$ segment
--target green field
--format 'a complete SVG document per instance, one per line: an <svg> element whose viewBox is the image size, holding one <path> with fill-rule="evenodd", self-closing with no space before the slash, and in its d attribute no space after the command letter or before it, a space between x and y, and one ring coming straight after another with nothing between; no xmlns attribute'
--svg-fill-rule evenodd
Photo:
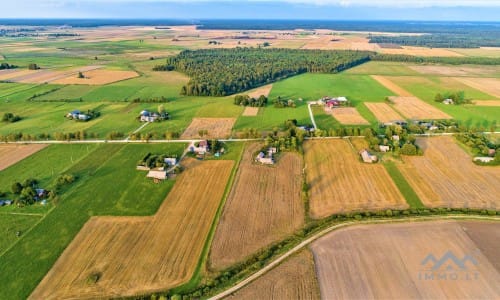
<svg viewBox="0 0 500 300"><path fill-rule="evenodd" d="M37 215L15 215L4 213L0 213L0 255L10 247L16 242L20 240L21 236L27 232L36 222L40 220L41 216ZM19 232L19 236L17 235Z"/></svg>
<svg viewBox="0 0 500 300"><path fill-rule="evenodd" d="M154 214L175 182L170 180L158 185L147 179L144 172L134 170L136 164L147 152L180 154L186 145L180 144L156 145L114 145L86 146L88 145L69 146L65 145L50 147L7 169L12 174L22 174L23 170L34 168L31 175L42 180L42 183L51 182L54 178L48 170L52 166L56 169L55 174L62 172L74 174L78 177L77 181L61 195L56 206L46 214L42 221L29 232L22 236L12 248L0 256L0 263L2 267L0 289L0 299L15 299L26 298L43 277L90 216L101 215L117 215L138 216ZM3 187L12 181L8 173L1 172L0 178ZM70 148L78 153L69 152ZM45 177L39 175L46 173ZM4 208L0 208L1 213Z"/></svg>

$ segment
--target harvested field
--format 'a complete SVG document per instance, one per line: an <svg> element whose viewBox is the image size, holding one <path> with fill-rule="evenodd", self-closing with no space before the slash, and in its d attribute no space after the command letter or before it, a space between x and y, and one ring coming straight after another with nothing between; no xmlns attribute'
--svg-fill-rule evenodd
<svg viewBox="0 0 500 300"><path fill-rule="evenodd" d="M499 72L500 68L497 66L456 66L434 65L416 65L408 67L422 74L430 75L451 76L483 76L489 74L495 74Z"/></svg>
<svg viewBox="0 0 500 300"><path fill-rule="evenodd" d="M13 82L22 83L36 83L38 84L51 82L51 83L65 77L72 76L76 78L76 74L80 71L84 72L101 68L101 66L85 66L64 71L60 71L41 69L43 70L25 70L27 69L20 70L16 69L9 73L5 73L5 77L1 75L4 73L0 73L0 80L8 80Z"/></svg>
<svg viewBox="0 0 500 300"><path fill-rule="evenodd" d="M472 103L478 106L485 106L500 107L500 100L476 100Z"/></svg>
<svg viewBox="0 0 500 300"><path fill-rule="evenodd" d="M471 87L479 90L483 92L491 95L497 98L500 98L500 79L496 78L474 78L466 77L468 78L460 77L456 77L455 79Z"/></svg>
<svg viewBox="0 0 500 300"><path fill-rule="evenodd" d="M257 116L257 115L259 111L259 107L254 107L246 106L242 114L242 116Z"/></svg>
<svg viewBox="0 0 500 300"><path fill-rule="evenodd" d="M350 140L349 141L353 146L356 150L357 151L359 151L370 148L369 147L369 145L367 141L364 137L357 138L353 137L352 137L348 139Z"/></svg>
<svg viewBox="0 0 500 300"><path fill-rule="evenodd" d="M412 94L399 86L386 77L378 75L371 75L371 77L388 89L395 93L395 95L409 97L413 96Z"/></svg>
<svg viewBox="0 0 500 300"><path fill-rule="evenodd" d="M125 80L139 76L139 74L134 71L107 70L99 69L86 72L82 72L85 78L77 78L77 75L72 75L55 81L52 83L61 84L74 84L97 85L102 85Z"/></svg>
<svg viewBox="0 0 500 300"><path fill-rule="evenodd" d="M292 153L284 153L275 166L271 167L254 163L254 155L261 148L263 144L251 144L246 148L232 189L226 204L215 235L210 254L210 266L214 269L222 269L242 260L262 248L291 234L302 226L304 222L304 205L301 199L302 167L302 161L299 155Z"/></svg>
<svg viewBox="0 0 500 300"><path fill-rule="evenodd" d="M435 138L422 138L417 140L418 144L424 151L424 156L404 157L404 164L399 165L401 172L425 205L432 207L459 207L500 209L500 184L500 167L483 167L475 165L469 155L458 146L452 137L437 137Z"/></svg>
<svg viewBox="0 0 500 300"><path fill-rule="evenodd" d="M314 257L322 299L497 299L500 294L500 274L491 260L499 258L499 251L485 253L479 249L499 247L498 239L500 230L500 222L480 222L434 221L402 224L384 224L355 226L333 232L318 240L311 245ZM442 259L448 251L461 261L466 255L471 255L478 265L465 261L466 270L462 270L450 258L441 268L436 260L422 264L428 255L432 255L438 260Z"/></svg>
<svg viewBox="0 0 500 300"><path fill-rule="evenodd" d="M309 250L305 249L290 258L266 274L226 299L246 299L250 300L257 299L281 299L285 300L292 299L319 299L319 287L316 278L312 253Z"/></svg>
<svg viewBox="0 0 500 300"><path fill-rule="evenodd" d="M38 72L34 70L18 69L8 69L6 70L0 70L0 80L9 80L20 76L24 76L30 74Z"/></svg>
<svg viewBox="0 0 500 300"><path fill-rule="evenodd" d="M431 105L423 101L416 97L393 97L389 97L390 101L394 103L394 108L400 113L404 116L409 119L451 119L451 116L443 112Z"/></svg>
<svg viewBox="0 0 500 300"><path fill-rule="evenodd" d="M201 254L214 217L221 200L233 166L233 161L213 161L199 162L188 162L188 168L178 178L176 183L154 217L94 217L88 221L29 298L34 299L91 298L106 298L130 296L164 290L188 281L192 276Z"/></svg>
<svg viewBox="0 0 500 300"><path fill-rule="evenodd" d="M358 156L346 140L333 140L323 141L315 140L304 143L307 179L310 189L310 213L313 218L322 218L332 214L363 210L377 210L390 208L399 209L408 208L406 202L384 167L379 164L366 164L361 162Z"/></svg>
<svg viewBox="0 0 500 300"><path fill-rule="evenodd" d="M450 50L442 48L432 48L420 47L408 46L404 46L400 49L393 49L383 48L380 52L387 54L400 54L404 55L423 56L429 56L434 57L438 56L443 57L450 57L465 56L461 54Z"/></svg>
<svg viewBox="0 0 500 300"><path fill-rule="evenodd" d="M231 131L236 120L235 118L193 118L191 123L181 136L181 139L200 138L199 130L207 130L208 134L203 136L203 138L227 138L231 135Z"/></svg>
<svg viewBox="0 0 500 300"><path fill-rule="evenodd" d="M331 109L331 113L333 117L339 121L341 123L347 125L369 125L369 122L360 115L356 108L352 107L344 107L342 108L335 108Z"/></svg>
<svg viewBox="0 0 500 300"><path fill-rule="evenodd" d="M272 89L273 85L271 84L267 84L269 85L262 86L251 91L248 94L249 97L257 99L258 98L262 95L266 96L267 98L269 94Z"/></svg>
<svg viewBox="0 0 500 300"><path fill-rule="evenodd" d="M0 145L0 171L5 169L23 159L39 151L49 145L38 144L22 145L10 145Z"/></svg>
<svg viewBox="0 0 500 300"><path fill-rule="evenodd" d="M390 122L403 119L400 115L387 104L385 103L376 103L366 102L364 103L370 111L374 114L378 121L382 122L383 123Z"/></svg>

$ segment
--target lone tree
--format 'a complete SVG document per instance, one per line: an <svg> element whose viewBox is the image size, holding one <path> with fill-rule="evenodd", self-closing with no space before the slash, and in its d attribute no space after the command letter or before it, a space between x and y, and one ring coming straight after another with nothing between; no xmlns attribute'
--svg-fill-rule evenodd
<svg viewBox="0 0 500 300"><path fill-rule="evenodd" d="M28 69L31 70L37 70L41 68L35 63L31 63L28 65Z"/></svg>
<svg viewBox="0 0 500 300"><path fill-rule="evenodd" d="M82 72L78 72L77 78L81 79L85 78L85 77Z"/></svg>
<svg viewBox="0 0 500 300"><path fill-rule="evenodd" d="M204 129L200 129L198 132L199 136L202 137L206 135L208 135L208 130Z"/></svg>
<svg viewBox="0 0 500 300"><path fill-rule="evenodd" d="M160 104L158 107L158 112L161 116L164 112L165 114L165 108L163 104Z"/></svg>

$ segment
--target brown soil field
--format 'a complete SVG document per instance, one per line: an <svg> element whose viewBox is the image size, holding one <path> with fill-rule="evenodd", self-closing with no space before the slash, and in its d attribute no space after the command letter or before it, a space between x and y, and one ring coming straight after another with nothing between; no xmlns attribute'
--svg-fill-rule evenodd
<svg viewBox="0 0 500 300"><path fill-rule="evenodd" d="M409 97L413 96L412 94L399 86L386 77L378 75L371 75L371 77L388 89L395 93L395 95Z"/></svg>
<svg viewBox="0 0 500 300"><path fill-rule="evenodd" d="M500 79L496 78L474 78L466 77L468 78L460 77L455 78L455 79L473 88L474 88L491 95L497 98L500 98Z"/></svg>
<svg viewBox="0 0 500 300"><path fill-rule="evenodd" d="M311 300L319 298L319 286L316 277L312 253L306 249L291 257L281 264L261 277L225 299L237 299L246 300L261 299L290 300L288 299L303 300L309 299Z"/></svg>
<svg viewBox="0 0 500 300"><path fill-rule="evenodd" d="M500 295L500 274L491 261L490 255L498 260L500 222L482 222L477 224L473 222L441 221L428 221L399 224L380 224L355 226L333 232L318 240L311 245L313 253L322 299L498 299ZM451 260L446 260L441 266L436 262L430 261L423 264L427 256L432 255L438 260L445 257L446 252L450 252L460 261L467 255L471 255L478 265L465 260L465 270ZM490 232L485 237L496 237L498 239L470 238L482 234L477 227ZM495 252L486 254L478 249L497 247Z"/></svg>
<svg viewBox="0 0 500 300"><path fill-rule="evenodd" d="M221 200L234 163L233 161L211 161L201 162L190 160L186 169L178 178L176 183L155 215L151 217L93 217L84 226L31 295L31 299L105 298L122 297L165 290L188 281L192 276L199 260L214 217ZM93 274L100 274L97 282L89 282L89 277Z"/></svg>
<svg viewBox="0 0 500 300"><path fill-rule="evenodd" d="M356 108L352 107L346 107L344 108L335 108L331 109L331 115L341 123L347 125L369 125L369 122L360 115Z"/></svg>
<svg viewBox="0 0 500 300"><path fill-rule="evenodd" d="M420 47L404 46L400 49L392 49L384 48L379 51L386 54L398 54L418 56L435 56L450 57L465 56L456 52L441 48L430 48Z"/></svg>
<svg viewBox="0 0 500 300"><path fill-rule="evenodd" d="M500 68L497 66L483 66L479 67L475 66L456 66L434 65L416 65L408 67L422 74L430 75L453 76L483 76L489 74L495 74L500 72Z"/></svg>
<svg viewBox="0 0 500 300"><path fill-rule="evenodd" d="M200 138L199 134L199 130L208 130L208 134L202 137L205 138L227 138L231 135L231 131L236 120L235 118L193 118L191 123L181 136L181 139Z"/></svg>
<svg viewBox="0 0 500 300"><path fill-rule="evenodd" d="M416 97L389 97L390 101L394 102L394 108L400 113L404 116L409 119L451 119L452 117L431 105L423 101Z"/></svg>
<svg viewBox="0 0 500 300"><path fill-rule="evenodd" d="M5 145L0 145L0 171L5 169L12 165L33 154L49 145L38 144L22 145L15 145L11 144L9 145L3 144Z"/></svg>
<svg viewBox="0 0 500 300"><path fill-rule="evenodd" d="M254 163L254 154L263 146L259 144L250 144L245 150L234 184L227 201L216 232L209 257L210 268L220 270L244 259L258 250L291 234L304 224L304 205L301 198L302 168L302 160L299 155L292 153L285 153L273 167L265 166Z"/></svg>
<svg viewBox="0 0 500 300"><path fill-rule="evenodd" d="M102 85L137 77L140 75L134 71L107 70L101 69L86 72L82 72L85 78L79 78L74 74L61 79L56 80L52 83L59 84L74 84L97 85Z"/></svg>
<svg viewBox="0 0 500 300"><path fill-rule="evenodd" d="M403 119L403 117L396 112L396 111L391 108L391 106L385 103L376 103L366 102L364 103L370 111L374 114L378 121L384 123Z"/></svg>
<svg viewBox="0 0 500 300"><path fill-rule="evenodd" d="M310 214L312 218L321 218L337 213L364 210L377 210L390 208L403 209L408 207L404 198L399 191L384 167L379 164L367 164L360 161L359 157L351 147L347 141L339 140L318 141L320 140L308 141L304 144L307 179L309 184Z"/></svg>
<svg viewBox="0 0 500 300"><path fill-rule="evenodd" d="M267 84L269 85L262 86L256 89L249 91L248 96L252 98L256 98L256 99L262 95L266 96L267 98L269 94L272 89L273 85L271 84Z"/></svg>
<svg viewBox="0 0 500 300"><path fill-rule="evenodd" d="M500 100L474 100L473 103L474 104L478 106L486 106L499 107L500 105Z"/></svg>
<svg viewBox="0 0 500 300"><path fill-rule="evenodd" d="M452 137L437 137L435 138L421 138L417 140L418 144L424 151L424 156L404 157L404 164L399 165L401 172L425 205L432 207L463 207L500 209L500 184L500 167L484 167L475 165L469 155L459 147Z"/></svg>
<svg viewBox="0 0 500 300"><path fill-rule="evenodd" d="M242 114L242 116L257 116L257 115L259 111L259 107L252 107L246 106Z"/></svg>

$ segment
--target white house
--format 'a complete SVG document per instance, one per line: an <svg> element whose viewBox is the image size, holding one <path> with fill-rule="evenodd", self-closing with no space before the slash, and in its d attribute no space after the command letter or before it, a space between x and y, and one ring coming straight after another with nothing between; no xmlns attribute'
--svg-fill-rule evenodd
<svg viewBox="0 0 500 300"><path fill-rule="evenodd" d="M390 147L386 145L379 145L379 148L381 152L386 152L390 151Z"/></svg>

